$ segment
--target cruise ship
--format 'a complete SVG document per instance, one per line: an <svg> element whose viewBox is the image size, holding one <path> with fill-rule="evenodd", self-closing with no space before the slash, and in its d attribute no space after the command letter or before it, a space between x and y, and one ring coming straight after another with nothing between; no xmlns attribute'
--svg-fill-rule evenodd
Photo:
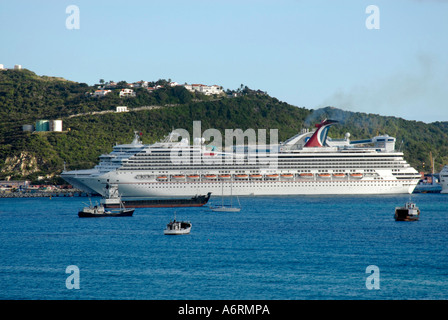
<svg viewBox="0 0 448 320"><path fill-rule="evenodd" d="M136 131L134 134L134 140L129 144L123 144L114 146L112 152L108 154L99 155L99 164L91 169L67 171L64 166L64 170L60 176L74 187L88 193L99 194L104 195L107 190L105 189L99 192L95 189L91 187L93 179L115 170L119 169L122 165L122 161L125 160L138 153L145 147L140 140L140 133Z"/></svg>
<svg viewBox="0 0 448 320"><path fill-rule="evenodd" d="M420 178L419 173L404 160L403 153L395 150L395 138L385 135L380 135L367 140L351 141L349 132L344 139L332 139L327 136L329 128L338 121L324 120L316 126L316 131L304 130L286 141L275 145L255 146L234 146L229 150L216 148L205 144L204 138L191 144L187 141L178 142L180 136L173 132L159 142L149 145L142 145L137 133L132 144L115 146L110 154L99 156L100 162L95 168L89 170L63 171L61 177L74 186L87 192L94 192L104 195L106 186L110 184L117 185L121 196L125 199L192 197L199 194L230 195L306 195L335 194L395 194L412 193Z"/></svg>
<svg viewBox="0 0 448 320"><path fill-rule="evenodd" d="M445 165L439 174L440 180L441 189L441 193L445 194L448 193L448 165Z"/></svg>

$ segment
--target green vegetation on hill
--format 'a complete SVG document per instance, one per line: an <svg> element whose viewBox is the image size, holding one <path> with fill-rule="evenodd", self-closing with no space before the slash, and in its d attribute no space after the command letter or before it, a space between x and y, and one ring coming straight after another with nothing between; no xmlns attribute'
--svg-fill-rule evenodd
<svg viewBox="0 0 448 320"><path fill-rule="evenodd" d="M115 143L129 143L133 137L133 131L137 130L143 133L142 139L145 144L155 142L170 132L172 128L185 128L191 133L193 122L200 119L203 131L209 128L223 129L278 129L280 142L287 139L304 127L311 127L324 118L339 120L340 124L333 126L329 134L332 138L341 138L349 131L353 140L369 138L377 134L388 134L397 138L397 147L403 149L406 159L419 171L430 171L429 151L436 158L436 172L448 161L448 122L438 122L430 124L371 114L349 112L329 107L315 111L293 106L262 93L245 88L240 96L234 98L205 96L191 93L181 86L163 88L150 92L143 88L135 88L136 98L119 98L117 89L103 98L95 98L85 92L93 92L96 87L52 77L41 77L28 70L8 70L0 72L0 180L8 177L14 179L35 179L39 176L56 175L62 171L65 163L68 169L90 168L97 164L99 154L110 152ZM40 119L62 119L65 132L30 133L21 131L24 124L33 124ZM117 105L126 105L130 109L137 107L157 105L163 108L122 113L89 114L73 117L68 116L97 111L114 110Z"/></svg>

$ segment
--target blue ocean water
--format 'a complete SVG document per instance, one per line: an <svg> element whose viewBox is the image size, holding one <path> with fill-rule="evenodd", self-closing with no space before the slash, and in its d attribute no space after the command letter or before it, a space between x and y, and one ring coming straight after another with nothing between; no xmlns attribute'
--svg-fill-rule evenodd
<svg viewBox="0 0 448 320"><path fill-rule="evenodd" d="M243 209L238 213L214 213L207 208L150 208L136 209L133 217L78 219L77 212L89 198L57 198L0 199L0 299L211 299L215 300L228 299L288 299L448 299L448 195L434 194L416 194L411 197L421 209L420 221L414 222L396 222L393 217L395 206L402 205L409 199L409 195L244 197L240 198ZM190 220L193 224L191 234L180 236L165 236L162 231L174 214L175 210L179 219ZM71 274L66 272L66 267L72 265L79 267L79 289L67 289L66 280ZM376 282L380 288L368 290L365 282L371 274L365 271L370 264L378 267Z"/></svg>

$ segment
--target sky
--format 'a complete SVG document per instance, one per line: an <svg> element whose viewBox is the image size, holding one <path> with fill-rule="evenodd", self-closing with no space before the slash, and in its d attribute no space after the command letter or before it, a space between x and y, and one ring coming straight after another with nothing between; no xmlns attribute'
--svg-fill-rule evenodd
<svg viewBox="0 0 448 320"><path fill-rule="evenodd" d="M311 109L332 106L345 110L392 116L429 123L435 121L448 121L448 0L349 0L334 1L310 0L234 0L146 1L22 0L9 1L0 0L0 64L9 69L17 63L39 75L57 76L91 85L98 83L99 79L132 82L142 80L170 79L179 83L217 84L227 89L238 89L242 83L252 89L259 89L280 100L296 106ZM69 8L74 5L78 9L77 13ZM365 10L373 4L376 10Z"/></svg>

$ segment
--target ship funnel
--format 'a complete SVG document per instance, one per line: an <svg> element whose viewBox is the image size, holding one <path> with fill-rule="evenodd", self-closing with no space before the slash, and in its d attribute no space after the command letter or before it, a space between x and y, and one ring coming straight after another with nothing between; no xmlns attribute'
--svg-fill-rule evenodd
<svg viewBox="0 0 448 320"><path fill-rule="evenodd" d="M320 123L316 124L317 129L311 137L306 143L304 147L321 147L325 146L325 144L327 137L328 131L331 125L332 125L339 122L335 120L329 120L325 119Z"/></svg>
<svg viewBox="0 0 448 320"><path fill-rule="evenodd" d="M136 131L134 131L134 138L131 144L136 145L142 144L141 140L140 139L141 134L142 136L142 132Z"/></svg>

